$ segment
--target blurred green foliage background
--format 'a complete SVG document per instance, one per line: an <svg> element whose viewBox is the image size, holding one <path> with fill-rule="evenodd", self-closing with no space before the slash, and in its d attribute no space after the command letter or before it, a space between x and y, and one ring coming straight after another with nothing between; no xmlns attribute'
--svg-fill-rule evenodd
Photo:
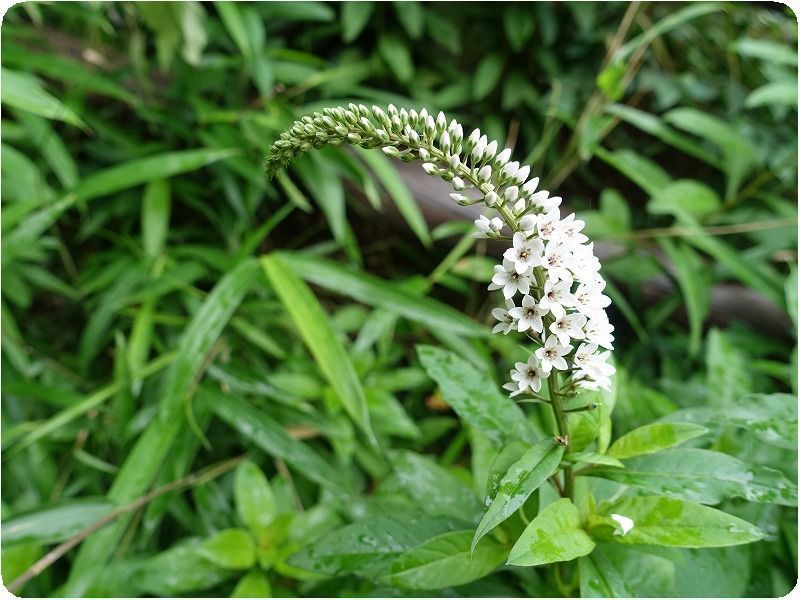
<svg viewBox="0 0 800 600"><path fill-rule="evenodd" d="M486 338L492 301L484 291L494 261L483 244L467 237L470 222L425 224L424 213L387 158L338 149L312 153L270 182L262 167L266 147L298 116L350 101L440 111L501 141L587 222L594 241L611 243L604 264L617 332L616 432L690 408L713 433L702 444L780 471L796 482L797 148L797 19L778 3L539 2L535 3L309 2L27 3L10 8L2 27L2 574L6 586L46 552L121 506L122 514L23 587L23 595L405 595L405 583L346 561L327 533L350 521L406 510L429 518L466 510L481 496L492 445L450 413L416 356L416 344L443 345L500 383L519 349L507 338ZM797 581L797 523L793 509L727 500L724 507L770 534L762 543L716 551L678 551L667 557L670 571L650 582L652 595L780 596ZM554 589L533 569L511 568L459 587L424 592L445 595L547 596ZM379 450L347 415L346 396L364 393ZM769 393L778 411L756 415L746 397ZM263 272L254 257L278 250L281 259ZM374 210L393 205L408 224L397 224ZM180 486L139 503L148 491L178 481ZM778 443L758 433L782 423ZM667 283L666 293L645 293L653 280ZM657 567L628 564L629 576ZM446 504L471 489L475 499ZM309 559L309 543L325 555ZM542 414L530 416L545 431Z"/></svg>

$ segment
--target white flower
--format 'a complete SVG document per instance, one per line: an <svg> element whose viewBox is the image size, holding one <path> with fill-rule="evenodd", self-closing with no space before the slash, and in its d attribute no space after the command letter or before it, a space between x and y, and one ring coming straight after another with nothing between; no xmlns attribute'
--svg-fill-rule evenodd
<svg viewBox="0 0 800 600"><path fill-rule="evenodd" d="M596 344L610 350L613 349L613 344L614 336L610 334L614 331L614 327L608 321L604 313L600 313L600 315L592 317L588 322L584 329L585 337L588 342Z"/></svg>
<svg viewBox="0 0 800 600"><path fill-rule="evenodd" d="M530 290L530 278L531 270L525 273L518 273L514 264L505 258L502 265L495 265L492 281L488 287L489 290L503 289L504 298L510 298L516 293L528 294Z"/></svg>
<svg viewBox="0 0 800 600"><path fill-rule="evenodd" d="M559 233L560 212L557 208L546 213L541 214L537 216L538 233L540 238L544 240L550 240Z"/></svg>
<svg viewBox="0 0 800 600"><path fill-rule="evenodd" d="M473 222L478 231L473 233L473 237L485 238L493 236L497 234L502 230L503 222L499 217L495 217L490 220L490 219L483 215L482 215Z"/></svg>
<svg viewBox="0 0 800 600"><path fill-rule="evenodd" d="M620 526L621 532L615 531L614 535L621 535L623 536L634 527L634 521L629 517L617 514L609 514L610 518L614 521Z"/></svg>
<svg viewBox="0 0 800 600"><path fill-rule="evenodd" d="M542 241L536 238L528 240L523 233L515 232L513 238L513 247L508 249L504 254L504 259L514 263L516 271L521 274L529 271L534 267L540 265L544 248Z"/></svg>
<svg viewBox="0 0 800 600"><path fill-rule="evenodd" d="M527 195L531 195L535 192L539 182L539 178L536 177L526 182L522 187L523 194Z"/></svg>
<svg viewBox="0 0 800 600"><path fill-rule="evenodd" d="M578 348L573 358L573 364L578 369L575 374L575 377L581 387L588 389L610 389L610 376L614 374L615 368L607 362L611 356L609 351L597 353L598 346L593 343L583 343Z"/></svg>
<svg viewBox="0 0 800 600"><path fill-rule="evenodd" d="M551 312L557 318L563 317L566 312L565 307L570 307L574 306L575 300L570 291L572 284L571 277L556 283L550 280L546 280L544 288L544 293L540 302L540 306L543 310Z"/></svg>
<svg viewBox="0 0 800 600"><path fill-rule="evenodd" d="M573 255L570 268L577 280L582 281L587 281L601 279L598 274L601 266L599 261L593 252L593 243L586 245L578 245L573 248Z"/></svg>
<svg viewBox="0 0 800 600"><path fill-rule="evenodd" d="M581 283L573 295L575 300L575 308L580 312L590 318L594 315L599 313L612 302L610 298L601 293L605 286L605 282L595 280L585 283Z"/></svg>
<svg viewBox="0 0 800 600"><path fill-rule="evenodd" d="M584 339L584 334L582 327L586 324L587 320L585 315L578 313L571 314L562 316L550 325L550 331L556 335L561 344L569 344L570 339Z"/></svg>
<svg viewBox="0 0 800 600"><path fill-rule="evenodd" d="M559 207L562 201L561 197L556 196L554 197L550 197L549 192L545 190L541 190L530 196L529 201L530 199L531 204L541 209L545 214Z"/></svg>
<svg viewBox="0 0 800 600"><path fill-rule="evenodd" d="M564 356L568 354L572 349L573 345L560 345L556 335L550 335L547 338L543 347L536 350L535 355L541 362L541 368L549 373L553 368L560 370L567 370L568 366Z"/></svg>
<svg viewBox="0 0 800 600"><path fill-rule="evenodd" d="M506 309L499 308L494 308L491 312L492 316L499 321L492 330L492 333L497 333L501 332L506 335L515 328L515 318L511 313L517 309L511 299L505 299Z"/></svg>
<svg viewBox="0 0 800 600"><path fill-rule="evenodd" d="M546 244L544 257L542 261L543 266L547 269L548 278L553 281L564 280L572 281L572 276L568 268L572 265L572 254L569 248L555 239Z"/></svg>
<svg viewBox="0 0 800 600"><path fill-rule="evenodd" d="M536 227L537 223L537 216L535 215L529 214L522 217L519 221L519 229L528 237L532 236Z"/></svg>
<svg viewBox="0 0 800 600"><path fill-rule="evenodd" d="M517 319L517 327L519 332L523 332L529 329L539 333L543 332L543 325L542 318L547 312L538 306L535 299L529 295L525 295L522 301L522 305L509 310L509 314L515 319Z"/></svg>
<svg viewBox="0 0 800 600"><path fill-rule="evenodd" d="M571 213L558 224L558 227L564 239L574 244L581 244L588 240L587 236L581 232L585 225L584 221L575 219L575 214Z"/></svg>
<svg viewBox="0 0 800 600"><path fill-rule="evenodd" d="M524 392L529 389L534 392L538 392L541 388L542 384L542 380L547 378L549 374L549 370L544 370L535 356L530 356L527 363L519 362L515 363L515 370L511 372L511 379L517 382L518 390L511 394L514 396Z"/></svg>

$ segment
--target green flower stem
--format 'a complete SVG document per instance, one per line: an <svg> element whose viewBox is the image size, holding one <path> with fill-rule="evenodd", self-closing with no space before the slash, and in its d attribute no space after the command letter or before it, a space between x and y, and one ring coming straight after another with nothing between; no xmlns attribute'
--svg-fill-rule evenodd
<svg viewBox="0 0 800 600"><path fill-rule="evenodd" d="M569 432L567 420L567 416L561 404L561 399L554 393L558 388L558 375L554 370L548 378L548 388L551 395L551 404L556 422L558 433L560 437L564 441L565 453L568 453L570 449ZM572 465L565 465L564 470L564 496L573 499L574 497L574 474Z"/></svg>

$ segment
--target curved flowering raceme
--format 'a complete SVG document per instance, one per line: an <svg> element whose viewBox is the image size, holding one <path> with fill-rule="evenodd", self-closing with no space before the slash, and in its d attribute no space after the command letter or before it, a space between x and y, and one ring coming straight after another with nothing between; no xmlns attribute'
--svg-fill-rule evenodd
<svg viewBox="0 0 800 600"><path fill-rule="evenodd" d="M604 311L611 301L603 292L605 282L599 273L600 264L586 235L581 232L585 224L572 213L562 218L560 211L561 198L538 188L539 178L530 178L530 167L511 160L511 149L501 149L496 141L490 141L476 129L466 139L461 125L439 113L435 118L424 109L419 112L366 106L350 104L348 108L331 108L298 121L271 147L266 166L273 173L310 148L348 143L367 148L381 148L384 153L407 162L422 160L425 172L451 183L455 191L450 197L461 205L482 203L498 216L482 216L475 221L476 237L510 240L511 245L504 253L502 263L495 267L489 290L501 290L507 306L491 311L498 322L493 332L507 334L513 331L523 333L539 346L526 362L518 362L505 388L514 396L526 394L539 398L543 380L548 380L549 395L573 396L577 388L608 389L614 369L608 362L613 340L613 328Z"/></svg>

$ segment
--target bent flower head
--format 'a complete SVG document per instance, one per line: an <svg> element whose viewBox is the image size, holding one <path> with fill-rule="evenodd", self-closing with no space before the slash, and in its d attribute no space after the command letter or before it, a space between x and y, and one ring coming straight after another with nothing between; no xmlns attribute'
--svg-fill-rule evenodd
<svg viewBox="0 0 800 600"><path fill-rule="evenodd" d="M350 104L347 108L334 107L301 119L272 146L266 164L273 173L303 152L328 145L337 146L347 143L367 148L381 148L386 155L408 162L420 160L425 173L449 181L456 192L450 196L460 204L483 203L491 214L475 220L476 237L509 240L510 246L495 270L488 290L502 290L506 308L492 311L499 323L494 328L495 333L521 332L539 346L525 363L519 362L511 373L512 382L503 387L514 395L539 392L543 380L560 371L566 376L559 389L609 389L614 368L609 362L614 327L609 323L605 310L611 301L603 293L605 282L599 273L600 264L583 229L585 223L571 214L561 217L561 198L538 188L539 178L529 178L531 167L510 161L511 149L502 149L477 129L465 137L462 125L440 113L435 117L427 112L401 109Z"/></svg>

